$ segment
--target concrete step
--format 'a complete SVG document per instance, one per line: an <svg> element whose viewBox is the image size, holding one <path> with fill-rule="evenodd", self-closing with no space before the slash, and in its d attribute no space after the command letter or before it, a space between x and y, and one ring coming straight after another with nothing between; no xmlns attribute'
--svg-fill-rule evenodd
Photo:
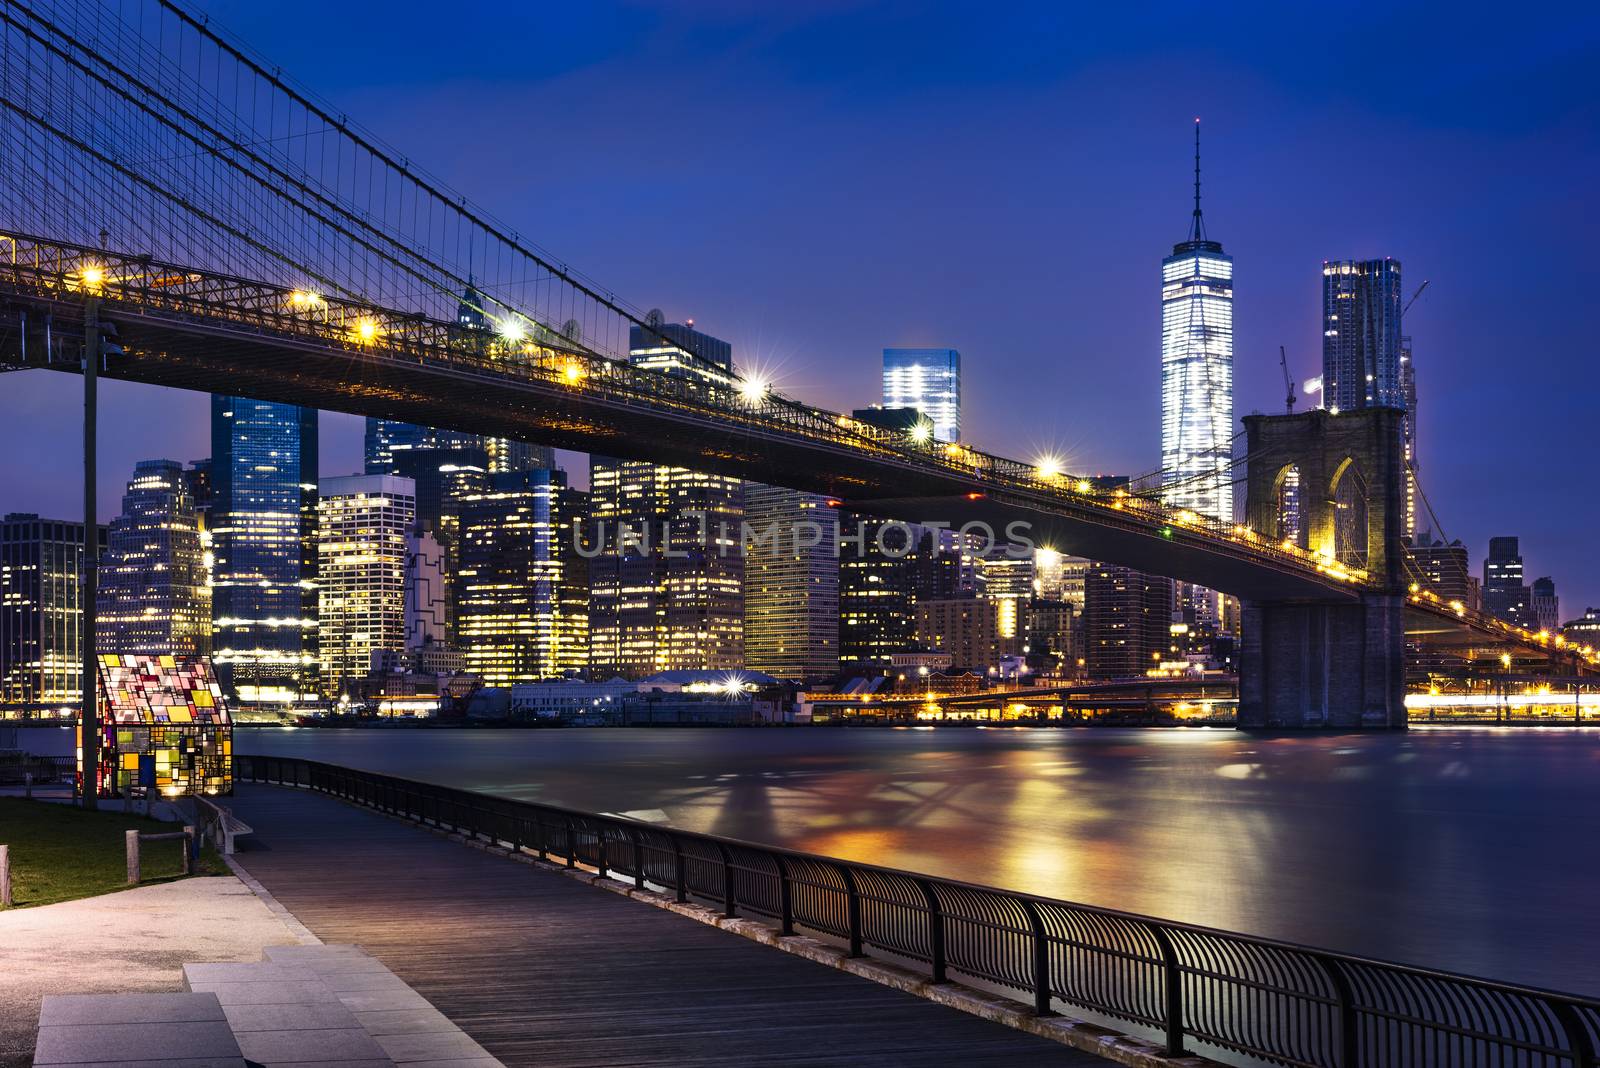
<svg viewBox="0 0 1600 1068"><path fill-rule="evenodd" d="M215 994L246 1058L266 1068L401 1066L405 1068L495 1068L499 1062L375 958L354 945L293 945L267 947L265 961L251 964L205 964L184 966L185 988Z"/></svg>
<svg viewBox="0 0 1600 1068"><path fill-rule="evenodd" d="M247 1063L217 996L211 992L107 995L50 995L43 997L34 1064L51 1068L109 1068L116 1065L125 1068L245 1068Z"/></svg>

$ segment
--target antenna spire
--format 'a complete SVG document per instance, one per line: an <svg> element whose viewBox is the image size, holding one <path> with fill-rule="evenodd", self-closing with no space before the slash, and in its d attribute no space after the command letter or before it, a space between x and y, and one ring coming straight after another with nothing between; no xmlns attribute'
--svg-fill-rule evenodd
<svg viewBox="0 0 1600 1068"><path fill-rule="evenodd" d="M1201 209L1200 158L1200 120L1197 116L1195 120L1194 193L1194 206L1190 237L1191 242L1205 240L1205 234Z"/></svg>

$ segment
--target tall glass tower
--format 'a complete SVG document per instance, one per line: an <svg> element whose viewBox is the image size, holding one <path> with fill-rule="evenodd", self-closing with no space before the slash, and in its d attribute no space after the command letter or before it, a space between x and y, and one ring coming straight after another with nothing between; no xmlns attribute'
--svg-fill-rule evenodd
<svg viewBox="0 0 1600 1068"><path fill-rule="evenodd" d="M1233 409L1233 262L1219 243L1206 237L1200 203L1199 126L1196 120L1194 202L1189 238L1175 245L1171 255L1162 260L1162 467L1166 503L1230 523L1233 519L1233 498L1231 481Z"/></svg>
<svg viewBox="0 0 1600 1068"><path fill-rule="evenodd" d="M317 410L300 406L213 394L212 403L213 655L219 681L229 696L248 706L281 709L315 693L317 668L316 512L318 451Z"/></svg>
<svg viewBox="0 0 1600 1068"><path fill-rule="evenodd" d="M917 409L932 423L932 436L939 441L956 442L960 441L960 356L958 350L941 348L884 348L883 353L883 407L890 409Z"/></svg>
<svg viewBox="0 0 1600 1068"><path fill-rule="evenodd" d="M744 667L745 561L738 542L744 514L744 485L738 478L646 462L591 455L590 534L605 546L589 563L589 628L591 677L641 678L666 670L736 670ZM650 328L633 327L630 332L630 364L693 382L730 385L734 380L731 344L694 329L692 321L671 325L654 309L646 318Z"/></svg>
<svg viewBox="0 0 1600 1068"><path fill-rule="evenodd" d="M210 653L212 624L211 597L205 545L210 535L204 531L181 464L170 459L139 461L123 499L123 512L109 525L108 552L100 570L97 649L109 653L204 655Z"/></svg>
<svg viewBox="0 0 1600 1068"><path fill-rule="evenodd" d="M1401 301L1401 264L1390 257L1381 260L1324 262L1323 269L1324 334L1323 349L1323 396L1325 405L1333 411L1370 407L1406 408L1406 391L1402 368Z"/></svg>

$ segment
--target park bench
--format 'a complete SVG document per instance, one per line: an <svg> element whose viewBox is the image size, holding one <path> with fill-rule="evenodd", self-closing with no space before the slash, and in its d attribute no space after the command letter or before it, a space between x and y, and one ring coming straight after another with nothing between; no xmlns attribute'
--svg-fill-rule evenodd
<svg viewBox="0 0 1600 1068"><path fill-rule="evenodd" d="M235 851L235 838L252 833L253 829L235 816L230 809L200 795L195 795L193 799L202 836L209 835L216 849L225 855L232 855Z"/></svg>

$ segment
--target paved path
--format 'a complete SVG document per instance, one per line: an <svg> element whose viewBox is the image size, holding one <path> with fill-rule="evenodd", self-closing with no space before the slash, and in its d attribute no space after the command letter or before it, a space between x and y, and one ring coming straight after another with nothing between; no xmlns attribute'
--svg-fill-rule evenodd
<svg viewBox="0 0 1600 1068"><path fill-rule="evenodd" d="M32 1063L42 995L181 991L185 962L259 961L265 946L294 944L298 938L238 878L223 876L195 878L146 886L92 898L0 912L0 1067L21 1068Z"/></svg>
<svg viewBox="0 0 1600 1068"><path fill-rule="evenodd" d="M232 808L255 829L235 859L323 941L362 945L505 1064L563 1068L579 1066L941 1066L1103 1066L1107 1061L817 964L677 915L476 849L322 795L276 787L241 785Z"/></svg>

